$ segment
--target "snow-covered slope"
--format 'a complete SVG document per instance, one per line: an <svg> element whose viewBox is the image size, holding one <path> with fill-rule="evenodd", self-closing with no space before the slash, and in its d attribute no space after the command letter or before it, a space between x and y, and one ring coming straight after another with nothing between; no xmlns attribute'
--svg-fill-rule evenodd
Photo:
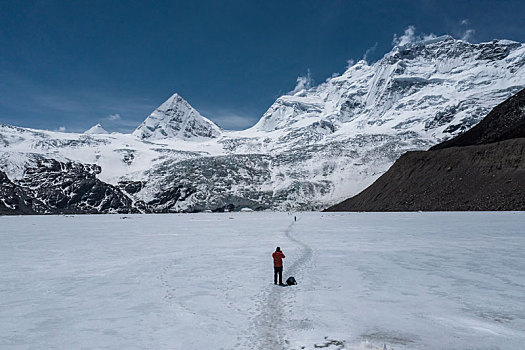
<svg viewBox="0 0 525 350"><path fill-rule="evenodd" d="M523 349L525 342L525 300L523 296L525 256L525 212L450 213L303 213L294 217L285 213L250 213L167 215L90 215L0 218L0 277L0 346L1 350L42 349L128 349L343 350ZM283 277L294 276L298 282L297 286L282 287L273 285L272 252L278 243L285 253ZM239 266L233 275L231 266Z"/></svg>
<svg viewBox="0 0 525 350"><path fill-rule="evenodd" d="M473 44L446 36L396 47L373 65L361 61L350 67L342 75L333 77L318 86L279 97L254 127L243 131L224 131L201 115L176 93L158 108L131 134L91 135L64 133L0 126L0 167L13 179L20 178L27 166L42 158L98 164L102 169L99 179L134 190L129 194L142 209L157 211L189 211L250 208L295 209L319 209L352 196L366 187L387 170L400 155L409 150L426 149L469 128L480 120L495 106L525 86L525 45L507 40L496 40L487 43Z"/></svg>

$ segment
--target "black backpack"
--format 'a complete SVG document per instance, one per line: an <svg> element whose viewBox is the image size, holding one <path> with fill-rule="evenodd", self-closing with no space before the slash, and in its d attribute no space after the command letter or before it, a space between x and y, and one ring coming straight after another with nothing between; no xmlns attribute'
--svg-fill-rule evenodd
<svg viewBox="0 0 525 350"><path fill-rule="evenodd" d="M289 285L296 285L297 283L294 277L290 277L286 280L286 284Z"/></svg>

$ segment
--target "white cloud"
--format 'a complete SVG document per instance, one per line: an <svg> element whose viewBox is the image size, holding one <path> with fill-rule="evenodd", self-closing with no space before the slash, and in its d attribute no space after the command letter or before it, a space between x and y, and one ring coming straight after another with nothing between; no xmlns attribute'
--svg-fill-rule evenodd
<svg viewBox="0 0 525 350"><path fill-rule="evenodd" d="M475 30L473 29L468 29L462 34L461 39L465 41L469 41L474 35L475 34Z"/></svg>
<svg viewBox="0 0 525 350"><path fill-rule="evenodd" d="M347 59L347 64L346 69L350 68L351 67L355 64L355 61L353 59L349 59L348 61Z"/></svg>
<svg viewBox="0 0 525 350"><path fill-rule="evenodd" d="M311 77L311 73L309 68L306 76L301 76L297 78L297 82L296 86L293 91L290 92L292 95L304 89L307 89L312 87L314 82L312 78Z"/></svg>
<svg viewBox="0 0 525 350"><path fill-rule="evenodd" d="M58 131L63 132L67 131L66 130L66 127L64 126L60 126L58 129Z"/></svg>
<svg viewBox="0 0 525 350"><path fill-rule="evenodd" d="M120 114L116 113L117 114L112 114L107 117L106 119L112 121L120 120L121 118Z"/></svg>
<svg viewBox="0 0 525 350"><path fill-rule="evenodd" d="M464 19L460 22L460 26L461 28L459 33L458 33L461 40L467 41L469 42L474 36L476 31L472 28L470 28L466 27L470 25L470 23L469 19Z"/></svg>
<svg viewBox="0 0 525 350"><path fill-rule="evenodd" d="M378 42L375 42L375 44L367 49L364 54L362 59L368 62L368 56L376 50L378 45Z"/></svg>
<svg viewBox="0 0 525 350"><path fill-rule="evenodd" d="M404 34L398 37L397 34L394 34L392 44L396 46L402 46L415 41L415 26L411 25L405 29Z"/></svg>
<svg viewBox="0 0 525 350"><path fill-rule="evenodd" d="M399 36L395 33L393 37L392 45L397 46L401 46L416 42L418 41L432 39L436 38L436 35L432 33L428 34L422 33L420 35L416 35L416 27L410 24L405 30L403 35Z"/></svg>

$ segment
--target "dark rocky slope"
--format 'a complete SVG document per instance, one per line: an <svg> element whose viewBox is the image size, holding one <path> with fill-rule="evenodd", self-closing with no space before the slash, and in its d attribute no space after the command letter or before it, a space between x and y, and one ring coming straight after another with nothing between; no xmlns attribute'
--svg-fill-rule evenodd
<svg viewBox="0 0 525 350"><path fill-rule="evenodd" d="M428 151L408 152L398 159L388 171L365 190L355 196L325 210L328 211L416 211L525 210L525 89L518 93L493 109L478 125L460 136L440 144Z"/></svg>
<svg viewBox="0 0 525 350"><path fill-rule="evenodd" d="M39 201L28 194L26 190L17 185L10 180L4 172L0 171L0 215L19 214L34 214L45 210L45 206Z"/></svg>
<svg viewBox="0 0 525 350"><path fill-rule="evenodd" d="M48 159L39 161L36 167L27 169L22 179L15 182L11 181L4 172L0 172L0 215L38 214L82 214L87 213L91 214L106 213L133 213L139 211L133 207L132 200L118 188L103 182L95 177L101 170L99 166L70 162L66 163Z"/></svg>

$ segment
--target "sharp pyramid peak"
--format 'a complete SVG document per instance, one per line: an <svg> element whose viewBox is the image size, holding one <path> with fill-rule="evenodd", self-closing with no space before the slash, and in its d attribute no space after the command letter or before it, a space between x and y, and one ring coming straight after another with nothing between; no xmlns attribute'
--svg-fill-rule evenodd
<svg viewBox="0 0 525 350"><path fill-rule="evenodd" d="M178 93L174 93L148 116L144 121L132 134L142 139L159 139L172 138L190 140L200 140L214 138L220 136L220 129L216 124L204 117L184 99Z"/></svg>
<svg viewBox="0 0 525 350"><path fill-rule="evenodd" d="M193 108L184 98L177 93L175 93L172 95L159 106L159 108L160 108L165 105L169 105L178 104L182 103L188 105L188 106Z"/></svg>
<svg viewBox="0 0 525 350"><path fill-rule="evenodd" d="M175 93L171 95L165 102L166 104L166 102L170 102L179 100L186 101L177 93Z"/></svg>

